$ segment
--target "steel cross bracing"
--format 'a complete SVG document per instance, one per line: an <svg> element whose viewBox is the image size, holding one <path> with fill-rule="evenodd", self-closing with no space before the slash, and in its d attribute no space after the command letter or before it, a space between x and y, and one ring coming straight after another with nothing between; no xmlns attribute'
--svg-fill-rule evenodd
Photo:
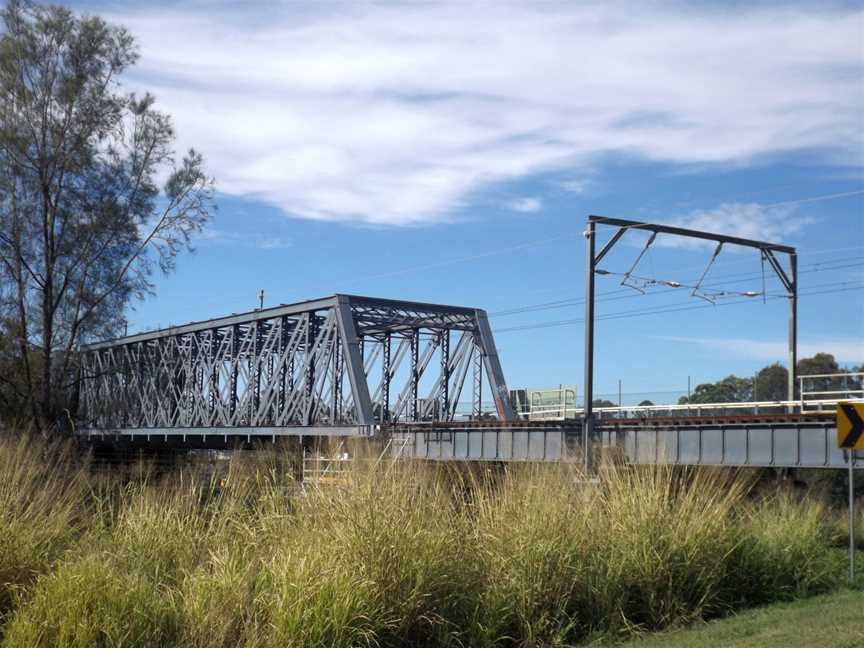
<svg viewBox="0 0 864 648"><path fill-rule="evenodd" d="M276 307L136 335L81 347L80 428L89 431L152 430L157 433L191 430L215 433L235 428L277 429L375 425L388 423L454 420L468 372L473 370L469 413L478 417L482 411L482 376L484 372L500 419L512 419L513 411L485 311L478 309L341 295Z"/></svg>

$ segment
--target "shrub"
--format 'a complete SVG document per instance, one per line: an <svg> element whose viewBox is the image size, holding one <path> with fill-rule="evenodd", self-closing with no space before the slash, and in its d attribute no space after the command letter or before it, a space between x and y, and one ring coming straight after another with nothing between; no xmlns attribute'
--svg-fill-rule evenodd
<svg viewBox="0 0 864 648"><path fill-rule="evenodd" d="M171 645L178 636L178 625L168 594L144 575L117 564L106 555L93 554L61 564L55 572L40 578L31 598L17 613L9 625L4 644L9 647L26 646L34 648L60 646L72 648L90 648L94 646L122 646L158 647Z"/></svg>
<svg viewBox="0 0 864 648"><path fill-rule="evenodd" d="M257 646L261 644L263 621L259 618L256 603L256 585L260 572L260 561L251 552L249 546L244 541L248 538L242 537L239 542L229 542L196 568L186 573L176 592L177 611L182 620L182 645L197 648L216 648L240 646Z"/></svg>
<svg viewBox="0 0 864 648"><path fill-rule="evenodd" d="M587 623L584 616L595 602L588 572L591 560L592 532L590 518L595 512L598 494L594 487L576 484L580 474L566 467L515 467L507 472L499 486L486 482L478 488L476 543L478 555L483 562L486 585L482 594L482 618L473 631L472 645L521 642L527 645L555 644L581 635Z"/></svg>
<svg viewBox="0 0 864 648"><path fill-rule="evenodd" d="M727 557L735 546L739 535L730 515L747 490L744 480L706 471L683 471L666 468L627 468L610 466L600 484L589 484L568 467L546 467L513 471L498 494L484 504L478 533L488 573L486 641L495 642L509 638L535 645L574 642L596 632L613 634L638 628L660 628L718 612Z"/></svg>
<svg viewBox="0 0 864 648"><path fill-rule="evenodd" d="M454 489L459 490L461 481L450 472L415 463L378 468L366 466L354 471L349 484L339 489L316 489L297 506L299 531L316 550L329 552L333 557L329 563L337 572L350 574L368 594L377 617L374 621L380 643L387 645L447 645L474 615L477 595L482 585L479 565L472 550L470 525L458 509Z"/></svg>
<svg viewBox="0 0 864 648"><path fill-rule="evenodd" d="M333 648L378 645L377 637L384 611L378 606L373 584L363 579L356 572L343 569L333 550L321 546L313 548L299 546L294 550L286 548L275 556L259 583L259 597L256 604L269 616L268 631L262 645Z"/></svg>
<svg viewBox="0 0 864 648"><path fill-rule="evenodd" d="M744 529L741 542L731 560L728 579L730 603L737 607L755 605L823 592L831 588L836 582L838 570L835 556L826 549L830 544L831 531L824 505L817 501L794 498L787 494L779 493L761 501L743 513L740 523Z"/></svg>

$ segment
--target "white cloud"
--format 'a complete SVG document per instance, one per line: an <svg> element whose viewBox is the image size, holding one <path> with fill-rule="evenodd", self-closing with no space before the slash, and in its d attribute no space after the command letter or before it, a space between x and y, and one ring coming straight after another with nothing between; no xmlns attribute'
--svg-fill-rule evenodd
<svg viewBox="0 0 864 648"><path fill-rule="evenodd" d="M755 203L728 203L709 210L696 210L682 217L664 220L667 224L697 230L723 234L730 236L776 243L782 243L814 221L812 217L797 214L795 205L768 206ZM664 236L657 237L657 245L669 247L712 247L716 245L712 242L673 236ZM740 249L733 246L728 249Z"/></svg>
<svg viewBox="0 0 864 648"><path fill-rule="evenodd" d="M695 345L763 361L784 361L789 351L786 341L771 341L740 338L698 338L663 336L659 339ZM864 363L864 339L852 337L845 338L829 338L812 342L798 343L798 358L809 357L821 352L831 353L840 363Z"/></svg>
<svg viewBox="0 0 864 648"><path fill-rule="evenodd" d="M280 249L286 249L292 246L292 242L290 240L279 237L267 237L257 241L257 248L267 250Z"/></svg>
<svg viewBox="0 0 864 648"><path fill-rule="evenodd" d="M579 194L584 193L590 184L590 181L583 179L569 179L558 182L558 186L566 191Z"/></svg>
<svg viewBox="0 0 864 648"><path fill-rule="evenodd" d="M202 231L199 238L204 244L217 244L248 247L264 250L283 249L290 248L293 244L291 240L282 237L251 233L229 231L212 228L207 228Z"/></svg>
<svg viewBox="0 0 864 648"><path fill-rule="evenodd" d="M523 213L536 213L542 209L542 202L539 198L531 197L524 197L515 200L509 203L509 207L511 210Z"/></svg>
<svg viewBox="0 0 864 648"><path fill-rule="evenodd" d="M189 9L124 9L109 18L127 25L141 41L143 59L130 76L131 85L153 90L161 106L174 115L182 148L191 145L204 151L222 192L259 197L301 217L389 224L410 224L451 218L479 189L544 172L589 167L595 155L622 154L686 164L750 162L762 155L803 149L828 151L834 160L861 160L861 13L845 8L741 8L724 12L706 7L664 8L659 4L487 3L255 5L241 9L195 2Z"/></svg>

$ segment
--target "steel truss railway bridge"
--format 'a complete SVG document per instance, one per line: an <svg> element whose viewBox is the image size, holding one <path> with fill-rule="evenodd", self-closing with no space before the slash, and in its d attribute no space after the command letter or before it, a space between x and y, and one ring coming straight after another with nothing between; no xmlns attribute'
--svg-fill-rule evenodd
<svg viewBox="0 0 864 648"><path fill-rule="evenodd" d="M163 437L258 437L326 435L369 436L376 426L425 421L452 421L467 380L474 417L481 417L485 381L499 420L513 419L513 411L485 311L478 309L344 295L286 305L129 336L117 340L88 345L81 349L80 433L150 438Z"/></svg>
<svg viewBox="0 0 864 648"><path fill-rule="evenodd" d="M94 442L151 448L229 448L258 441L274 442L286 438L357 437L383 440L394 457L460 461L585 461L586 442L581 418L526 420L514 413L485 311L478 309L344 295L328 297L143 333L82 347L78 434ZM833 400L596 409L594 451L616 452L632 463L798 467L841 467L847 461L835 442ZM462 392L470 393L471 413L456 416ZM495 407L492 417L483 401L486 391Z"/></svg>

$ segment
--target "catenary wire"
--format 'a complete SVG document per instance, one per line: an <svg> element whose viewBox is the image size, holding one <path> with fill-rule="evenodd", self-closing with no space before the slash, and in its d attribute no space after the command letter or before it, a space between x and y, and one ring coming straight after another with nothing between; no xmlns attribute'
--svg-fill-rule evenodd
<svg viewBox="0 0 864 648"><path fill-rule="evenodd" d="M736 304L753 303L751 299L742 299L716 304L703 304L684 306L667 306L648 309L637 309L606 314L597 316L595 320L606 320L645 316L658 314L719 307ZM584 323L584 318L572 318L568 319L536 323L494 329L493 333L498 333L554 327ZM807 296L821 295L860 290L864 290L864 283L859 283L849 282L825 284L825 286L833 286L838 288L822 290L810 290L799 293L799 298ZM773 301L787 298L786 295L771 294L766 298ZM836 286L847 286L842 289Z"/></svg>

